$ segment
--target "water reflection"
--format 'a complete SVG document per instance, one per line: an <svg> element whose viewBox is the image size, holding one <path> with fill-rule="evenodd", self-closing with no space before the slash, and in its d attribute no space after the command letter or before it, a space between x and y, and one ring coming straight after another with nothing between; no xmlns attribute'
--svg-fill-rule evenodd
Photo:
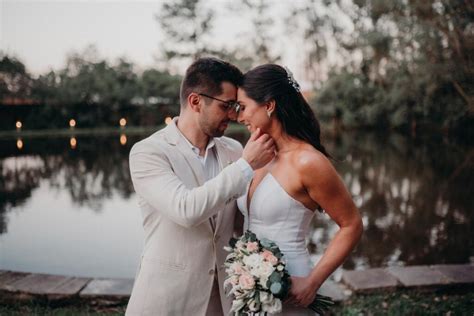
<svg viewBox="0 0 474 316"><path fill-rule="evenodd" d="M379 136L375 134L356 133L349 135L345 135L331 142L328 149L341 161L336 166L362 212L365 226L365 231L362 241L353 256L344 264L344 268L383 266L397 264L466 263L474 253L474 245L470 233L473 227L472 208L474 204L473 194L474 172L473 149L452 145L442 139L414 140L397 135ZM314 224L317 234L312 241L317 252L328 243L335 225L320 216Z"/></svg>
<svg viewBox="0 0 474 316"><path fill-rule="evenodd" d="M362 241L352 257L344 264L344 268L371 267L400 264L465 263L474 255L474 243L470 237L473 226L472 207L474 203L473 193L474 167L474 150L469 147L451 144L443 139L414 140L397 135L380 135L362 132L342 135L327 141L327 148L336 160L335 165L354 198L363 215L365 230ZM68 195L76 205L89 208L100 214L104 202L116 195L127 201L134 193L128 167L128 153L134 143L145 136L122 135L106 136L36 139L0 139L0 234L8 233L7 213L28 201L41 182L46 182L52 194ZM309 243L312 254L321 254L338 227L324 214L318 214L313 224L314 228ZM246 134L231 135L243 143L248 138Z"/></svg>
<svg viewBox="0 0 474 316"><path fill-rule="evenodd" d="M0 140L0 172L1 176L0 189L0 233L6 232L5 213L24 202L31 196L31 192L38 187L40 181L46 181L50 188L52 194L69 194L73 202L80 206L86 206L100 213L102 203L110 197L115 192L119 193L123 198L129 198L133 192L133 189L128 168L128 153L132 145L141 137L137 136L132 138L128 145L125 137L125 141L122 145L123 138L119 141L114 137L82 137L39 139L24 139L25 146L18 147L18 141L12 140Z"/></svg>

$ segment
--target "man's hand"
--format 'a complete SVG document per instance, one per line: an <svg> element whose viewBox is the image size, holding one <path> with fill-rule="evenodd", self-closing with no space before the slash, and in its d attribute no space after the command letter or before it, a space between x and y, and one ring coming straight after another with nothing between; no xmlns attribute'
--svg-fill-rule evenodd
<svg viewBox="0 0 474 316"><path fill-rule="evenodd" d="M260 128L257 128L255 132L251 136L246 145L243 151L242 158L246 160L254 170L258 169L264 166L268 163L274 158L275 154L275 148L273 140L268 134L261 134Z"/></svg>

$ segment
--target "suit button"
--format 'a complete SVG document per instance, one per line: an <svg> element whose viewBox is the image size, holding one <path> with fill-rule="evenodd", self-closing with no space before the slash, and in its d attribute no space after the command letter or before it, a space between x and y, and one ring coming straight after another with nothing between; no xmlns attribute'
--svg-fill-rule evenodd
<svg viewBox="0 0 474 316"><path fill-rule="evenodd" d="M214 271L215 273L214 269L210 269L209 271L209 275L214 275Z"/></svg>

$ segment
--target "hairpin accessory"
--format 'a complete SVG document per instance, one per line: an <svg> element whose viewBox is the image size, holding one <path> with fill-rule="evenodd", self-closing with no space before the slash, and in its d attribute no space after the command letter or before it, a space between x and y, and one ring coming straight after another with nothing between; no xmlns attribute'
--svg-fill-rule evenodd
<svg viewBox="0 0 474 316"><path fill-rule="evenodd" d="M287 77L289 82L297 92L299 92L301 91L300 86L296 81L294 78L293 74L285 65L284 69L285 69L287 73Z"/></svg>

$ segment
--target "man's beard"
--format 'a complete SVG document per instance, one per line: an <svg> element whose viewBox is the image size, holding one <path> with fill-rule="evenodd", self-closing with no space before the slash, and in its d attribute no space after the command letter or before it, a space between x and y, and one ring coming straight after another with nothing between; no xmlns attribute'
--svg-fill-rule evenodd
<svg viewBox="0 0 474 316"><path fill-rule="evenodd" d="M226 128L222 129L219 127L222 125L222 121L217 127L211 126L203 122L201 125L201 128L204 133L210 137L220 137L224 135Z"/></svg>
<svg viewBox="0 0 474 316"><path fill-rule="evenodd" d="M214 128L210 130L208 135L214 137L220 137L224 135L225 131L225 129L222 130L218 128Z"/></svg>

